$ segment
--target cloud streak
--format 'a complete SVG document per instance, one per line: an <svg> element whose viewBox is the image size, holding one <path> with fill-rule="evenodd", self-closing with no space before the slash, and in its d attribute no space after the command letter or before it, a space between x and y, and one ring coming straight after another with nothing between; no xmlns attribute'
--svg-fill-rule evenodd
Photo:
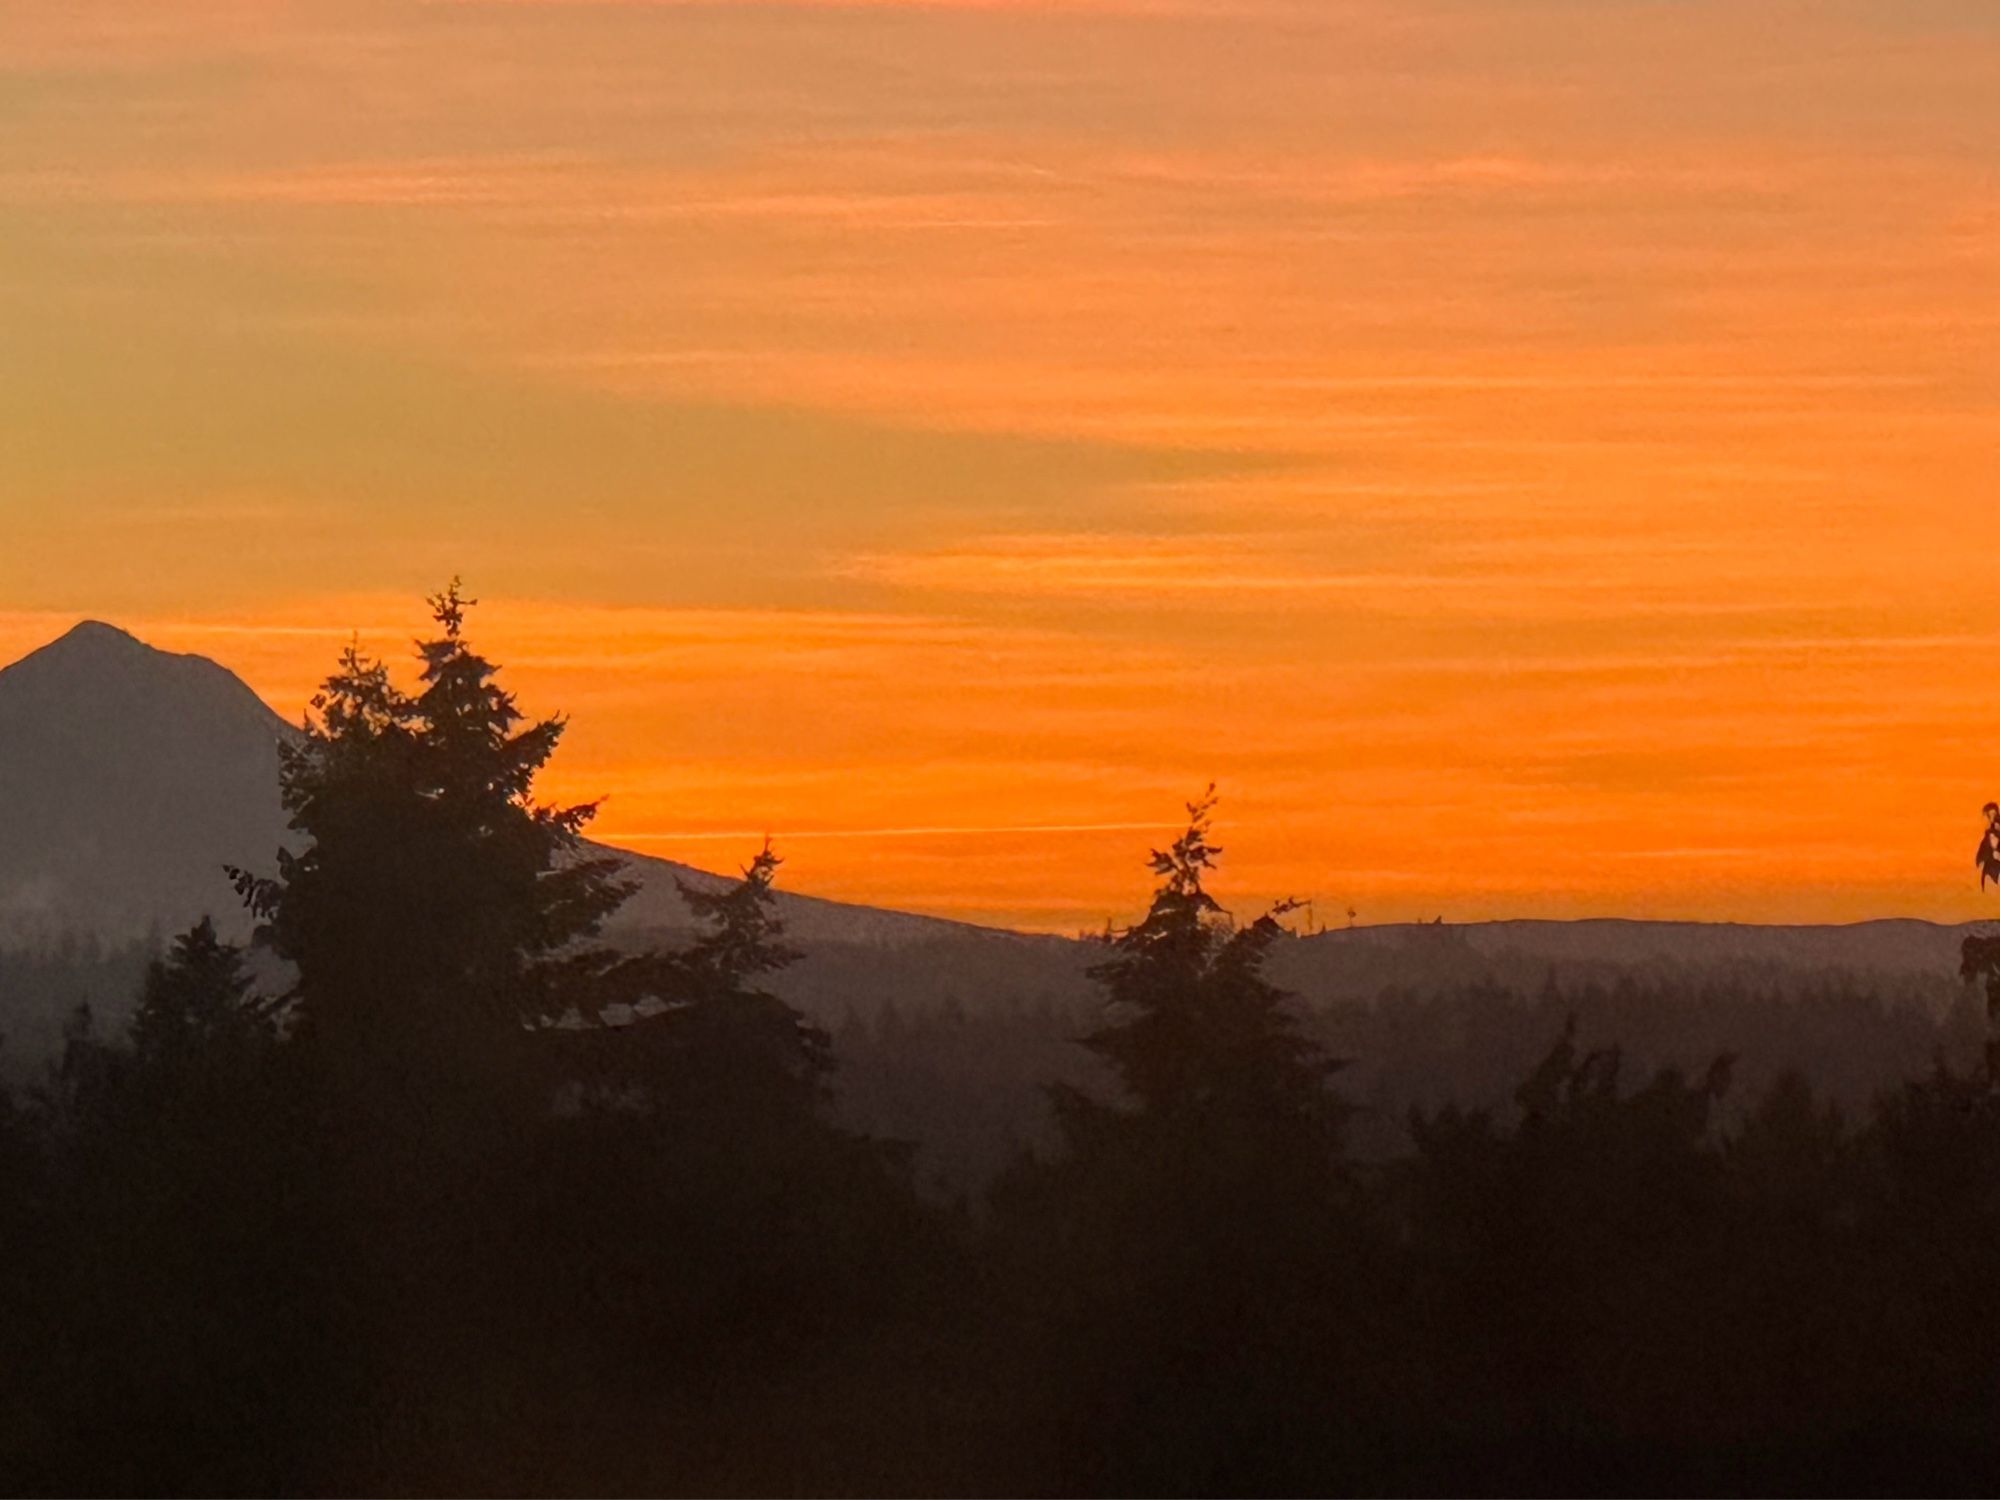
<svg viewBox="0 0 2000 1500"><path fill-rule="evenodd" d="M763 825L802 831L795 878L834 893L998 920L1099 921L1143 884L1144 831L1215 775L1230 793L1232 875L1253 895L1312 889L1375 909L1815 916L1964 913L1962 812L1985 801L1981 666L1994 649L1975 558L2000 420L2000 210L1990 103L2000 37L1969 5L1758 7L1448 0L977 4L80 0L0 17L0 527L0 652L93 613L232 661L291 713L350 628L399 653L421 592L462 571L492 603L482 622L531 701L574 713L561 791L612 795L606 823L700 852Z"/></svg>

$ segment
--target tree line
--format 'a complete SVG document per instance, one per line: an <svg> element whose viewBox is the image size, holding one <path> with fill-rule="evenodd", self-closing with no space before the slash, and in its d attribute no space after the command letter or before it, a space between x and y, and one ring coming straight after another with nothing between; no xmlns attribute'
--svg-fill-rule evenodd
<svg viewBox="0 0 2000 1500"><path fill-rule="evenodd" d="M1343 1069L1268 974L1282 913L1233 922L1213 895L1212 799L1152 861L1153 898L1140 921L1110 935L1088 973L1100 1003L1074 1042L1087 1067L1048 1088L1049 1127L974 1197L921 1192L910 1144L869 1134L834 1113L837 1040L771 991L788 963L768 847L722 892L683 891L702 929L690 943L634 949L602 938L631 887L580 840L594 810L535 799L563 721L528 719L467 637L467 600L442 593L412 690L355 649L343 656L281 766L296 849L235 877L283 983L203 922L152 961L123 1034L77 1025L45 1082L0 1106L0 1477L17 1493L1296 1493L1989 1490L2000 1470L2000 1098L1990 1065L1932 1066L1855 1109L1788 1074L1723 1116L1731 1060L1644 1072L1558 1026L1503 1110L1446 1103L1411 1110L1401 1150L1361 1152Z"/></svg>

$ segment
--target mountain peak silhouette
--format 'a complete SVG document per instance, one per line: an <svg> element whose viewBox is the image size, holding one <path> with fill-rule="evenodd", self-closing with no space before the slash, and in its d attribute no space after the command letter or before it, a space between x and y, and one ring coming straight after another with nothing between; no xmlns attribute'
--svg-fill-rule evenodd
<svg viewBox="0 0 2000 1500"><path fill-rule="evenodd" d="M25 935L82 932L122 937L158 924L171 932L211 914L226 931L248 927L222 867L269 869L288 832L279 797L279 745L298 733L236 675L207 657L161 651L116 625L89 619L0 672L0 941ZM926 917L823 901L783 891L779 907L799 940L893 945L986 930ZM691 867L618 850L642 889L619 919L628 926L685 927L691 920L675 879L713 890L723 878Z"/></svg>
<svg viewBox="0 0 2000 1500"><path fill-rule="evenodd" d="M52 715L60 721L95 715L105 720L97 727L114 730L136 718L161 717L172 720L208 714L248 724L255 720L259 734L290 731L243 680L206 657L168 652L152 646L119 626L87 618L53 641L0 671L0 724L10 712L17 721L26 715ZM12 727L19 730L31 727L17 722Z"/></svg>
<svg viewBox="0 0 2000 1500"><path fill-rule="evenodd" d="M84 619L55 639L0 672L13 673L26 668L84 670L99 670L108 666L152 664L201 660L158 649L120 626L96 619Z"/></svg>
<svg viewBox="0 0 2000 1500"><path fill-rule="evenodd" d="M90 619L0 672L0 807L6 810L5 836L0 838L0 936L67 931L115 934L142 930L154 921L177 926L211 913L228 925L240 915L222 866L270 859L285 831L277 794L278 744L291 730L240 678L206 658L162 652L116 626Z"/></svg>
<svg viewBox="0 0 2000 1500"><path fill-rule="evenodd" d="M121 627L96 619L83 619L60 638L43 649L48 651L73 650L101 650L116 649L150 651L155 650Z"/></svg>

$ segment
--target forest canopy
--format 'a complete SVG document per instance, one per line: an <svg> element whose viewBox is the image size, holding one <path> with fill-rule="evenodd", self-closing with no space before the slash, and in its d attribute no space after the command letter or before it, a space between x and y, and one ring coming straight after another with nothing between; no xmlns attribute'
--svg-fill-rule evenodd
<svg viewBox="0 0 2000 1500"><path fill-rule="evenodd" d="M1976 1007L1928 1008L1873 994L1390 987L1368 1006L1314 1007L1280 982L1300 939L1284 910L1240 917L1225 906L1212 791L1152 859L1144 914L1083 950L1066 986L999 1013L901 1012L893 994L831 1018L785 998L800 959L774 902L782 851L753 849L733 884L682 891L698 930L671 944L608 936L631 890L616 859L583 841L594 810L536 799L565 722L526 713L472 642L471 603L455 585L436 597L413 683L354 649L339 659L280 768L293 848L244 851L236 880L257 932L239 945L206 920L144 954L0 959L0 984L49 987L73 970L134 989L130 1024L108 1030L79 1008L56 1065L0 1104L0 1323L0 1473L17 1493L1200 1493L1988 1490L2000 1475L2000 1096ZM1993 948L1974 942L1964 976L1994 984Z"/></svg>

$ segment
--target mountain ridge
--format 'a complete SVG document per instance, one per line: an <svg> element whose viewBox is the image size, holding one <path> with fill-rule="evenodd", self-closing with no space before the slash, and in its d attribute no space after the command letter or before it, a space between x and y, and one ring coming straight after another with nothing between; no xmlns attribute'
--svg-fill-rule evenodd
<svg viewBox="0 0 2000 1500"><path fill-rule="evenodd" d="M228 667L204 655L165 652L112 623L90 618L0 670L0 933L72 928L116 938L213 914L227 923L237 910L221 866L267 864L287 837L277 791L277 746L298 732ZM1843 924L1686 922L1600 917L1568 920L1508 919L1462 924L1379 924L1310 934L1307 944L1375 946L1459 941L1488 956L1523 947L1590 960L1727 956L1872 967L1930 961L1980 923L1947 924L1891 916ZM1068 945L1073 939L780 891L778 900L793 937L804 944L924 944L962 940ZM624 932L684 929L692 922L676 882L713 890L730 876L592 840L587 847L622 859L641 889L614 922ZM176 806L194 815L165 817Z"/></svg>
<svg viewBox="0 0 2000 1500"><path fill-rule="evenodd" d="M112 625L89 621L0 672L0 957L54 952L79 933L127 946L87 993L67 979L44 993L0 993L0 1064L56 1056L70 1009L86 998L113 1028L128 1014L137 988L130 940L180 929L209 913L237 937L250 928L222 866L269 867L288 832L278 796L278 744L297 732L227 668L205 657L161 652ZM1936 1008L1954 1003L1961 939L1984 925L1892 917L1834 926L1649 921L1629 918L1380 924L1297 935L1272 949L1270 977L1308 1008L1372 1006L1384 996L1494 990L1530 996L1549 986L1720 988L1807 996L1863 989ZM831 1028L871 1015L1044 1013L1059 1032L1103 1003L1086 972L1102 951L1090 942L844 903L781 889L778 909L804 960L774 979L774 989ZM607 845L589 845L620 859L640 890L606 927L609 940L630 946L679 942L694 924L677 883L713 890L731 877Z"/></svg>
<svg viewBox="0 0 2000 1500"><path fill-rule="evenodd" d="M0 671L0 939L73 930L116 939L158 927L178 929L207 914L227 926L246 927L222 867L268 865L288 837L278 791L278 745L298 732L227 667L203 655L167 653L106 621L86 620ZM1033 935L783 891L777 897L792 936L799 941L895 944L972 937L1034 941ZM621 929L680 929L693 923L676 882L713 890L730 876L591 841L588 850L618 856L640 888L616 920Z"/></svg>

